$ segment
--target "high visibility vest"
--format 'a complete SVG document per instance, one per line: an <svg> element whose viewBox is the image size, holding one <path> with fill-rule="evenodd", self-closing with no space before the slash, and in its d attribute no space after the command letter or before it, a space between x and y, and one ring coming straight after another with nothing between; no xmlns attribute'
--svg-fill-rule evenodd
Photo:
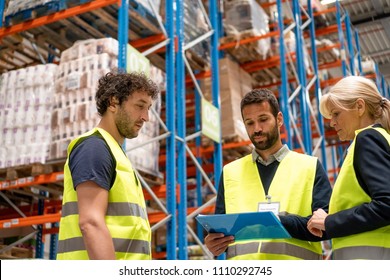
<svg viewBox="0 0 390 280"><path fill-rule="evenodd" d="M311 203L312 205L313 187L316 173L317 159L313 157L291 151L287 155L280 163L270 186L268 193L271 196L272 202L280 202L280 214L293 214L305 217L312 214ZM254 212L258 211L258 204L261 202L267 202L265 192L259 174L256 163L252 159L252 155L249 155L228 164L224 167L223 176L224 184L226 213L233 213ZM309 242L291 238L289 239L281 239L248 241L237 242L230 245L227 250L227 259L250 259L254 260L265 259L278 259L282 260L295 259L322 259L322 248L320 242Z"/></svg>
<svg viewBox="0 0 390 280"><path fill-rule="evenodd" d="M76 260L89 259L88 254L84 245L83 238L79 226L79 217L77 199L77 194L74 188L69 166L69 156L74 147L78 142L86 139L97 131L103 137L116 161L115 169L116 173L115 181L108 194L108 206L105 221L113 240L116 259L125 260L147 260L151 259L151 231L147 216L146 207L141 185L136 177L132 165L120 146L110 134L101 128L95 128L71 142L68 147L68 158L65 164L64 171L64 190L62 206L62 216L60 221L59 236L57 259Z"/></svg>
<svg viewBox="0 0 390 280"><path fill-rule="evenodd" d="M333 259L390 259L390 226L386 226L381 228L374 230L348 236L332 239ZM354 157L356 136L354 140L349 147L348 152L334 186L330 202L329 210L329 214L333 214L343 210L349 209L372 201L371 197L362 189L358 182L353 165L353 161ZM386 139L390 146L390 135L382 128L369 127L356 131L356 135L365 129L374 129L381 133ZM376 175L381 177L381 174Z"/></svg>

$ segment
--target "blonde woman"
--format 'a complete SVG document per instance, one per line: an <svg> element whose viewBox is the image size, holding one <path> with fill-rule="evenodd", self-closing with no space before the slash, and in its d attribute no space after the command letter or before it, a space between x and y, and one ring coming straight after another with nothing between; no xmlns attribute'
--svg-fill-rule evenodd
<svg viewBox="0 0 390 280"><path fill-rule="evenodd" d="M329 215L321 209L315 211L308 223L308 229L313 235L322 236L325 231L327 237L332 239L333 253L333 259L390 259L390 120L390 101L380 95L376 86L371 80L357 76L349 76L341 80L326 94L320 99L320 112L326 118L330 119L330 124L336 131L341 140L353 140L334 186L329 208Z"/></svg>

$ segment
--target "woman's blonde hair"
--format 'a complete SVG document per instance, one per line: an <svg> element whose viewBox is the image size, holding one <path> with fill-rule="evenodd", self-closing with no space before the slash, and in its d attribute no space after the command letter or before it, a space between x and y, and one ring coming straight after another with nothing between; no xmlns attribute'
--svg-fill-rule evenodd
<svg viewBox="0 0 390 280"><path fill-rule="evenodd" d="M370 117L375 121L381 124L390 134L390 101L383 97L379 92L376 85L372 80L359 76L349 76L342 79L333 86L327 94L323 95L320 101L320 112L323 117L330 119L332 114L329 110L330 104L344 110L350 110L355 106L357 99L361 99L365 101L367 111Z"/></svg>

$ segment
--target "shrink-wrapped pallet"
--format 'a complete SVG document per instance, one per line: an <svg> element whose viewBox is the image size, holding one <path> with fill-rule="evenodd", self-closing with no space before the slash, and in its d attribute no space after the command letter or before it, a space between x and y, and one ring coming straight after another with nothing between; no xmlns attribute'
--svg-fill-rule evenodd
<svg viewBox="0 0 390 280"><path fill-rule="evenodd" d="M9 72L2 75L2 82L0 88L0 115L2 116L0 126L2 133L0 140L0 146L3 147L0 159L0 168L14 166L24 165L32 163L45 163L49 155L50 135L51 134L50 125L54 87L54 79L57 68L56 64L48 64L34 66Z"/></svg>
<svg viewBox="0 0 390 280"><path fill-rule="evenodd" d="M261 36L269 32L269 17L258 3L253 0L228 0L224 2L225 4L225 14L224 25L227 37L229 37L225 42L234 41L238 41L247 37ZM251 43L250 46L257 59L265 59L269 51L271 42L269 37ZM251 59L251 58L246 59L241 57L240 62L245 62Z"/></svg>

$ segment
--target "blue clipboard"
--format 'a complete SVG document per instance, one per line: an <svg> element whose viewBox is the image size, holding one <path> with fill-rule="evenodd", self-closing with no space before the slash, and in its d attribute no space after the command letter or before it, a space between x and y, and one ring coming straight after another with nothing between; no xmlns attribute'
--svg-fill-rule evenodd
<svg viewBox="0 0 390 280"><path fill-rule="evenodd" d="M291 236L280 222L273 212L269 211L263 212L254 212L234 214L197 215L195 218L204 228L208 233L222 233L226 235L233 235L236 241L254 239L280 239L291 238Z"/></svg>

